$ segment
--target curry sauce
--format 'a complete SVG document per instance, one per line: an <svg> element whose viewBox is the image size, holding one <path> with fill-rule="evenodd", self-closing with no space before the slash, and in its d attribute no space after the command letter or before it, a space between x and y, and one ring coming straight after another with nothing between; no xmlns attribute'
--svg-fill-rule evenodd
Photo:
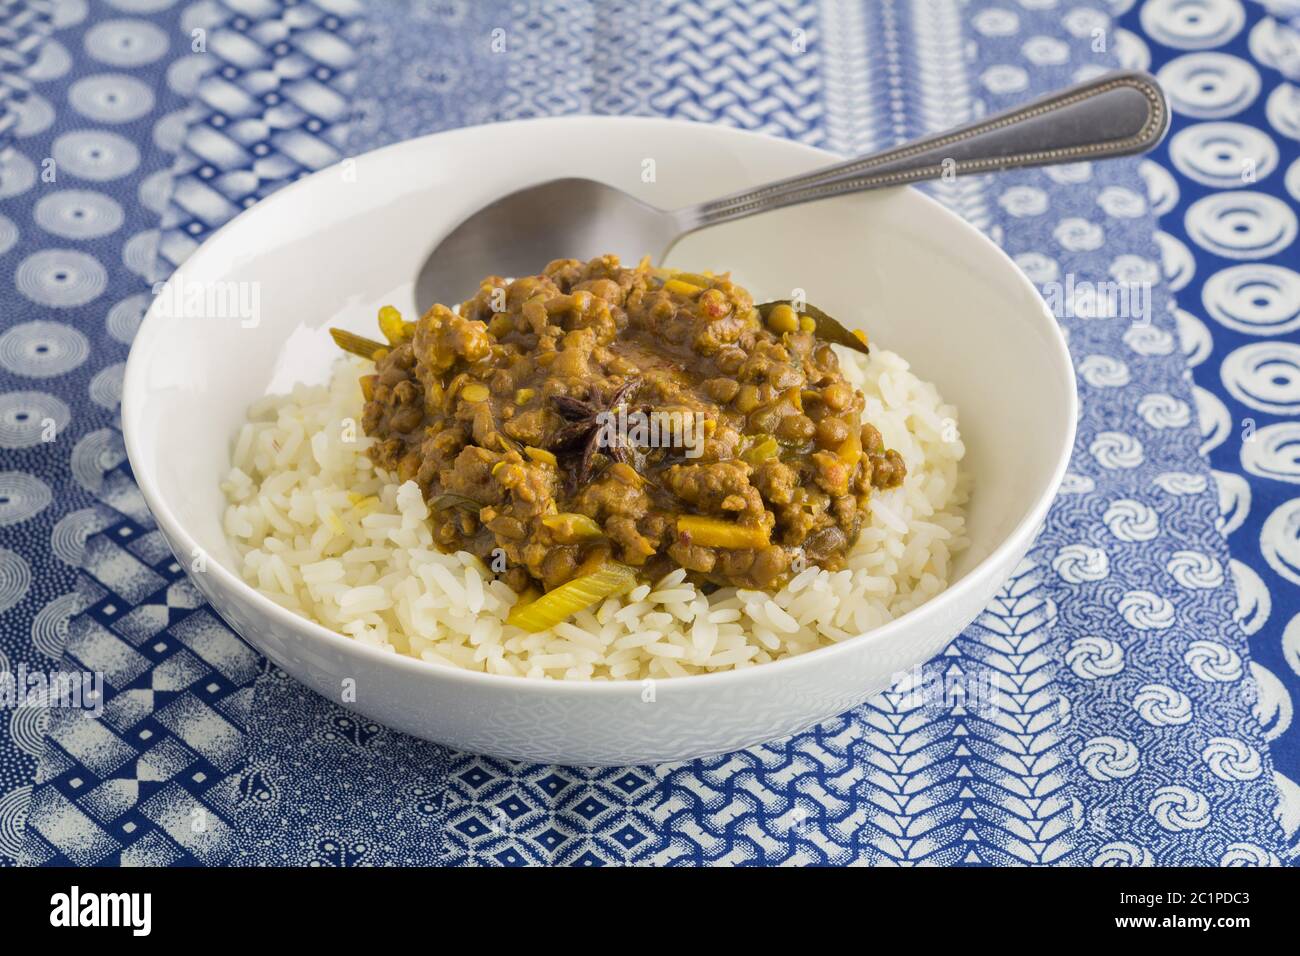
<svg viewBox="0 0 1300 956"><path fill-rule="evenodd" d="M760 306L726 275L671 273L605 256L587 262L556 260L537 275L508 280L490 276L458 311L438 304L412 324L386 308L379 319L388 343L371 351L375 372L363 378L365 432L376 440L368 452L376 465L418 485L431 506L435 542L446 551L464 550L479 556L517 592L553 589L616 561L650 580L681 566L698 583L772 590L807 565L838 571L867 518L873 491L898 485L906 475L903 461L862 418L864 398L845 378L831 343L851 334L782 303Z"/></svg>

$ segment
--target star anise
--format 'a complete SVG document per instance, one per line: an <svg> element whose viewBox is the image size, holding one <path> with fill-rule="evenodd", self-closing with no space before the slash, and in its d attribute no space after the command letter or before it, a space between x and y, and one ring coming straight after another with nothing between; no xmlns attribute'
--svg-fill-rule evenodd
<svg viewBox="0 0 1300 956"><path fill-rule="evenodd" d="M631 455L622 435L617 428L607 428L608 416L616 415L618 407L625 403L640 383L638 379L629 379L616 389L606 402L599 404L566 396L553 396L552 402L556 410L566 421L553 438L550 449L554 452L573 456L572 478L575 486L581 486L590 479L596 453L600 451L614 461L630 463Z"/></svg>

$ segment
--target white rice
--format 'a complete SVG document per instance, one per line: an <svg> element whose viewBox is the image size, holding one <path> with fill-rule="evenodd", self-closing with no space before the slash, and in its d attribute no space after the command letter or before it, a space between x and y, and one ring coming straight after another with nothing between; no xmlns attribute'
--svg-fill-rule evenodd
<svg viewBox="0 0 1300 956"><path fill-rule="evenodd" d="M503 623L517 596L469 553L442 554L432 545L427 506L413 481L399 486L370 464L361 428L360 360L341 359L328 387L298 387L290 394L257 401L235 440L232 471L221 486L229 502L223 524L239 556L244 579L277 603L359 641L405 655L490 673L573 680L674 677L753 666L839 642L880 625L932 598L948 585L951 557L967 545L962 508L968 493L958 465L964 454L954 407L944 404L935 387L915 377L901 356L876 349L869 358L841 351L843 372L867 396L864 416L906 460L908 472L903 486L872 496L872 517L850 555L847 569L834 573L808 567L776 594L726 588L704 595L678 571L582 612L545 632L531 634Z"/></svg>

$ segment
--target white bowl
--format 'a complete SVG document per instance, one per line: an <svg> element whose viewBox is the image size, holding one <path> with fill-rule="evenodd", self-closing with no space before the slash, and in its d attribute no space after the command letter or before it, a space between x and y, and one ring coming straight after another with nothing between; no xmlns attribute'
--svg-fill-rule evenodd
<svg viewBox="0 0 1300 956"><path fill-rule="evenodd" d="M649 682L559 682L482 674L398 656L353 641L277 606L243 582L221 524L224 502L218 484L229 468L231 441L253 400L301 381L323 381L335 352L323 329L340 324L368 332L380 303L413 310L413 278L434 242L472 210L523 185L569 175L606 181L665 208L692 203L824 165L834 157L813 148L724 128L652 119L576 117L505 123L438 134L384 148L319 172L279 192L225 226L192 255L149 311L135 339L125 377L122 416L130 462L146 500L176 554L210 603L245 639L291 675L328 697L399 730L466 750L520 759L586 765L658 762L731 751L796 732L859 704L940 651L976 616L1026 552L1056 491L1072 447L1076 418L1075 380L1061 333L1037 292L1003 252L972 227L916 190L895 189L791 208L691 235L674 250L669 264L731 270L761 301L804 288L810 301L869 330L873 342L900 353L958 409L974 488L966 519L972 546L956 560L950 589L885 626L831 647L746 670ZM213 309L195 316L192 292L256 291L260 310ZM642 182L644 159L654 159L657 182ZM341 700L347 681L355 681L356 702Z"/></svg>

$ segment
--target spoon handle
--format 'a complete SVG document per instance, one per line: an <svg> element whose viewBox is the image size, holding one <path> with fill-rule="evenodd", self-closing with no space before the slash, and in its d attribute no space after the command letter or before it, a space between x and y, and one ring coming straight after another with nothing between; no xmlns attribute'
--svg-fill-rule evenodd
<svg viewBox="0 0 1300 956"><path fill-rule="evenodd" d="M984 173L1011 168L1050 165L1142 153L1158 144L1168 129L1170 114L1165 94L1154 78L1142 72L1112 72L962 127L909 142L862 157L675 212L683 232L779 208L848 193L960 175Z"/></svg>

